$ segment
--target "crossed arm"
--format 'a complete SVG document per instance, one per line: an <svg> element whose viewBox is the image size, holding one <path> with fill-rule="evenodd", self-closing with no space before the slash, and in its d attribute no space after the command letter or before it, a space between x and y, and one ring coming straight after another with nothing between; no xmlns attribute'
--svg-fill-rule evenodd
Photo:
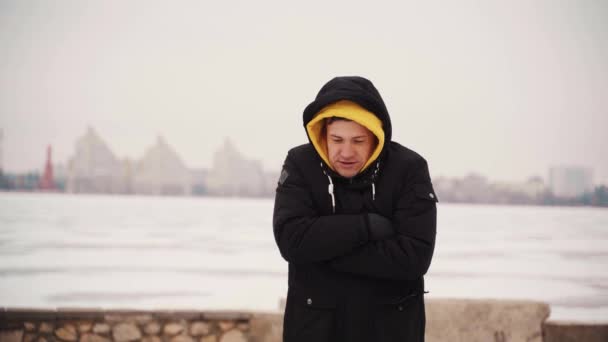
<svg viewBox="0 0 608 342"><path fill-rule="evenodd" d="M295 164L288 155L283 168L290 174L287 178L277 189L273 219L273 224L275 239L282 255L288 262L305 264L318 262L327 263L337 271L382 278L405 279L416 279L427 272L434 250L436 230L436 210L435 201L427 197L432 188L426 162L422 159L412 173L412 179L407 182L410 186L402 190L390 222L394 232L386 235L383 220L370 219L367 213L355 214L319 215L314 205L310 190Z"/></svg>

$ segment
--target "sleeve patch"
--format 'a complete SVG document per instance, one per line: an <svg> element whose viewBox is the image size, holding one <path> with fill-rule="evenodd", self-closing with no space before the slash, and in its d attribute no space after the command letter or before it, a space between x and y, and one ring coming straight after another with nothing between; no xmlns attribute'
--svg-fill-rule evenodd
<svg viewBox="0 0 608 342"><path fill-rule="evenodd" d="M288 170L283 169L280 175L279 182L280 185L284 185L283 184L287 179L289 175L290 174L286 171Z"/></svg>

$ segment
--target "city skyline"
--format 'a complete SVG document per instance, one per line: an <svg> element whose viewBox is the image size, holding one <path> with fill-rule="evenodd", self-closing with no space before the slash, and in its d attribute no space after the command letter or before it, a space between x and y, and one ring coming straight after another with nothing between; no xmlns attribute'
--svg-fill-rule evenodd
<svg viewBox="0 0 608 342"><path fill-rule="evenodd" d="M147 153L161 142L164 145L174 148L170 141L166 140L162 133L152 139L141 154L136 156L129 156L123 155L109 146L109 150L118 160L132 162L136 162L144 159ZM546 187L550 187L550 183L551 173L554 168L565 168L584 169L592 174L594 170L579 165L563 164L547 166L546 174L540 175L533 175L510 182L514 185L521 184L532 181L536 182L535 178L539 178ZM215 158L227 148L242 156L256 163L261 161L241 153L242 149L229 137L225 137L222 143L215 147L213 159ZM481 177L491 182L497 182L498 185L504 180L494 179L490 176L482 174L474 170L462 176L440 175L431 175L435 180L439 180L475 177ZM79 137L74 139L76 146L82 137L92 134L99 137L104 145L108 145L108 141L101 134L100 136L94 127L88 126ZM72 151L67 160L61 160L53 159L53 166L61 168L63 172L67 172L69 167L69 162L77 152L77 148ZM46 153L42 167L23 171L20 173L34 172L42 174L45 170L48 153L48 148L53 146L49 145L45 149ZM208 170L212 168L213 160L209 161L207 166L202 167L192 166L187 160L183 160L185 167L194 170ZM269 169L260 164L261 168L264 172L278 173L281 168ZM181 158L181 154L179 150L175 150L176 156ZM605 184L596 182L594 185L607 185ZM8 173L16 173L9 170Z"/></svg>
<svg viewBox="0 0 608 342"><path fill-rule="evenodd" d="M90 124L121 157L138 158L159 134L172 144L191 168L209 168L214 151L228 135L245 155L262 162L265 170L279 170L289 148L307 142L300 115L324 82L336 75L357 74L370 78L379 89L393 118L393 139L425 156L433 176L462 177L474 171L495 180L520 181L532 176L548 177L548 169L555 165L578 165L592 169L595 184L608 184L608 161L604 150L608 143L608 25L608 5L600 1L569 2L476 3L467 1L451 4L380 3L374 6L310 3L293 6L276 2L217 4L150 2L107 2L85 1L72 4L8 1L0 3L0 126L4 130L2 166L9 173L43 168L45 147L51 144L55 161L66 161L73 150L74 140Z"/></svg>

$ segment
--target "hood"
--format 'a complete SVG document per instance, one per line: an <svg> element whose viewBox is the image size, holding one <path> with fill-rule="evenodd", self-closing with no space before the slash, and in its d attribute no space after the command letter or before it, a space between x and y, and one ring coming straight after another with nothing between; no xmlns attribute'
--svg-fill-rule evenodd
<svg viewBox="0 0 608 342"><path fill-rule="evenodd" d="M371 112L354 102L347 100L340 100L323 108L312 120L307 123L306 128L309 139L315 148L317 152L329 167L333 169L329 161L327 150L327 142L323 128L325 124L325 119L332 117L340 117L348 119L357 123L365 127L375 135L378 142L375 149L360 171L364 170L378 158L384 145L385 136L382 127L382 122Z"/></svg>
<svg viewBox="0 0 608 342"><path fill-rule="evenodd" d="M303 114L303 121L309 140L313 145L321 158L330 166L327 156L325 138L320 136L324 118L334 116L343 117L354 121L368 128L378 139L378 146L362 170L366 168L382 155L391 138L392 128L389 115L385 105L379 93L370 80L358 76L348 76L344 77L335 77L324 85L316 96L315 100L306 107Z"/></svg>

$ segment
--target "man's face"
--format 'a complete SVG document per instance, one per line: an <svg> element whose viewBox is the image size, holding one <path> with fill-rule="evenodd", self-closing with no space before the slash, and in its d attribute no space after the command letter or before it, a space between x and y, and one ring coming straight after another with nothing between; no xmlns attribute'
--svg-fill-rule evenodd
<svg viewBox="0 0 608 342"><path fill-rule="evenodd" d="M328 155L331 165L335 171L343 177L350 178L359 173L373 152L376 144L376 139L372 132L363 126L353 121L337 120L327 125L326 134Z"/></svg>

